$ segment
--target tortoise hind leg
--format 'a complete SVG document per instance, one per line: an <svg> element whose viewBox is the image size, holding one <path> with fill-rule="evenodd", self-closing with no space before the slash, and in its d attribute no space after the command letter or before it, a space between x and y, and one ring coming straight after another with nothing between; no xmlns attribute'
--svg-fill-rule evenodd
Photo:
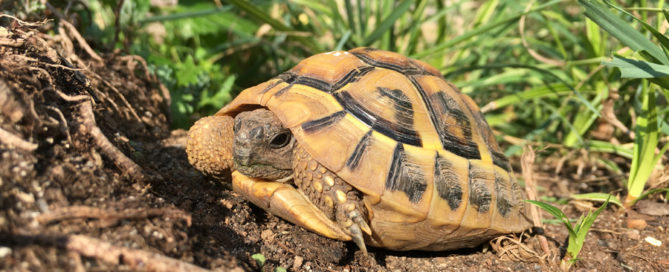
<svg viewBox="0 0 669 272"><path fill-rule="evenodd" d="M366 211L363 204L360 192L354 189L335 174L313 159L302 147L298 145L294 149L293 155L294 183L311 201L315 205L329 218L337 223L352 239L365 254L367 254L363 233L371 236L371 229L366 220Z"/></svg>

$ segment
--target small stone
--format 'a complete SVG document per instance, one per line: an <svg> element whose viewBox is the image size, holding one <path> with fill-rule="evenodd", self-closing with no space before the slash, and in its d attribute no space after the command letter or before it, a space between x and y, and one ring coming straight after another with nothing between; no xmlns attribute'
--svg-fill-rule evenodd
<svg viewBox="0 0 669 272"><path fill-rule="evenodd" d="M295 256L294 261L292 267L293 270L298 271L299 271L301 266L302 266L304 260L303 257L299 256Z"/></svg>
<svg viewBox="0 0 669 272"><path fill-rule="evenodd" d="M0 258L3 258L7 256L12 253L12 249L8 247L0 247Z"/></svg>
<svg viewBox="0 0 669 272"><path fill-rule="evenodd" d="M625 235L628 239L633 240L641 240L639 230L633 229L625 232Z"/></svg>
<svg viewBox="0 0 669 272"><path fill-rule="evenodd" d="M272 230L267 229L261 232L261 239L267 241L271 241L271 238L273 238L274 234Z"/></svg>
<svg viewBox="0 0 669 272"><path fill-rule="evenodd" d="M647 223L646 220L642 219L635 219L629 218L626 220L626 224L628 228L643 230L644 229L647 227Z"/></svg>
<svg viewBox="0 0 669 272"><path fill-rule="evenodd" d="M160 232L156 231L153 231L152 234L152 236L158 239L163 239L164 237L164 235Z"/></svg>
<svg viewBox="0 0 669 272"><path fill-rule="evenodd" d="M654 246L656 246L658 247L662 245L662 241L659 240L653 237L649 236L647 236L644 240L648 243Z"/></svg>

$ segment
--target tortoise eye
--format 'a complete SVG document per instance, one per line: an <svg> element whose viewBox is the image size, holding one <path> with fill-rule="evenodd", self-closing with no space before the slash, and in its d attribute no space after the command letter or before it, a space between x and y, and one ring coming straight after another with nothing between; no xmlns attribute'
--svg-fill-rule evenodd
<svg viewBox="0 0 669 272"><path fill-rule="evenodd" d="M284 147L290 142L291 136L290 132L284 132L277 135L271 140L270 145L271 148L276 149Z"/></svg>

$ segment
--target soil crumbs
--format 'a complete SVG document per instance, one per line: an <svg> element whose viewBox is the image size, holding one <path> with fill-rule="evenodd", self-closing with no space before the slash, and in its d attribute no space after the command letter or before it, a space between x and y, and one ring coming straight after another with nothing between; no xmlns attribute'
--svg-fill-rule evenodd
<svg viewBox="0 0 669 272"><path fill-rule="evenodd" d="M373 248L366 257L352 244L324 238L279 219L250 204L231 191L229 184L205 178L189 165L184 151L186 132L182 130L169 131L169 93L149 72L141 57L112 54L97 55L68 22L27 23L14 20L10 26L0 29L0 254L0 269L14 271L163 270L278 271L282 268L291 271L553 271L558 269L559 255L564 249L567 233L562 225L547 225L545 229L552 253L543 255L536 237L529 237L521 243L530 255L486 245L473 249L445 252L395 252ZM606 210L595 223L574 270L593 271L665 271L669 269L668 234L669 217L665 214L650 216L635 212L636 218L648 223L645 227L627 228L630 215L621 214L615 206ZM570 203L562 208L571 217L577 217L584 211L578 204ZM513 239L497 240L513 250ZM44 35L50 28L58 28L58 35ZM659 246L647 242L649 236L661 242ZM550 188L559 182L550 182L543 187Z"/></svg>

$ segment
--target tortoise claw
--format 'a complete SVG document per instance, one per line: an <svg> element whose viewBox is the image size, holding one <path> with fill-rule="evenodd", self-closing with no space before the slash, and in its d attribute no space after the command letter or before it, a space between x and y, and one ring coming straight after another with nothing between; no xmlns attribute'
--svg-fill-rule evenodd
<svg viewBox="0 0 669 272"><path fill-rule="evenodd" d="M354 243L362 250L365 255L367 255L367 251L361 229L357 223L353 223L349 228L350 235Z"/></svg>
<svg viewBox="0 0 669 272"><path fill-rule="evenodd" d="M353 211L348 214L353 221L353 222L358 225L358 226L361 230L363 232L370 236L372 235L372 233L371 229L365 220L356 209Z"/></svg>

